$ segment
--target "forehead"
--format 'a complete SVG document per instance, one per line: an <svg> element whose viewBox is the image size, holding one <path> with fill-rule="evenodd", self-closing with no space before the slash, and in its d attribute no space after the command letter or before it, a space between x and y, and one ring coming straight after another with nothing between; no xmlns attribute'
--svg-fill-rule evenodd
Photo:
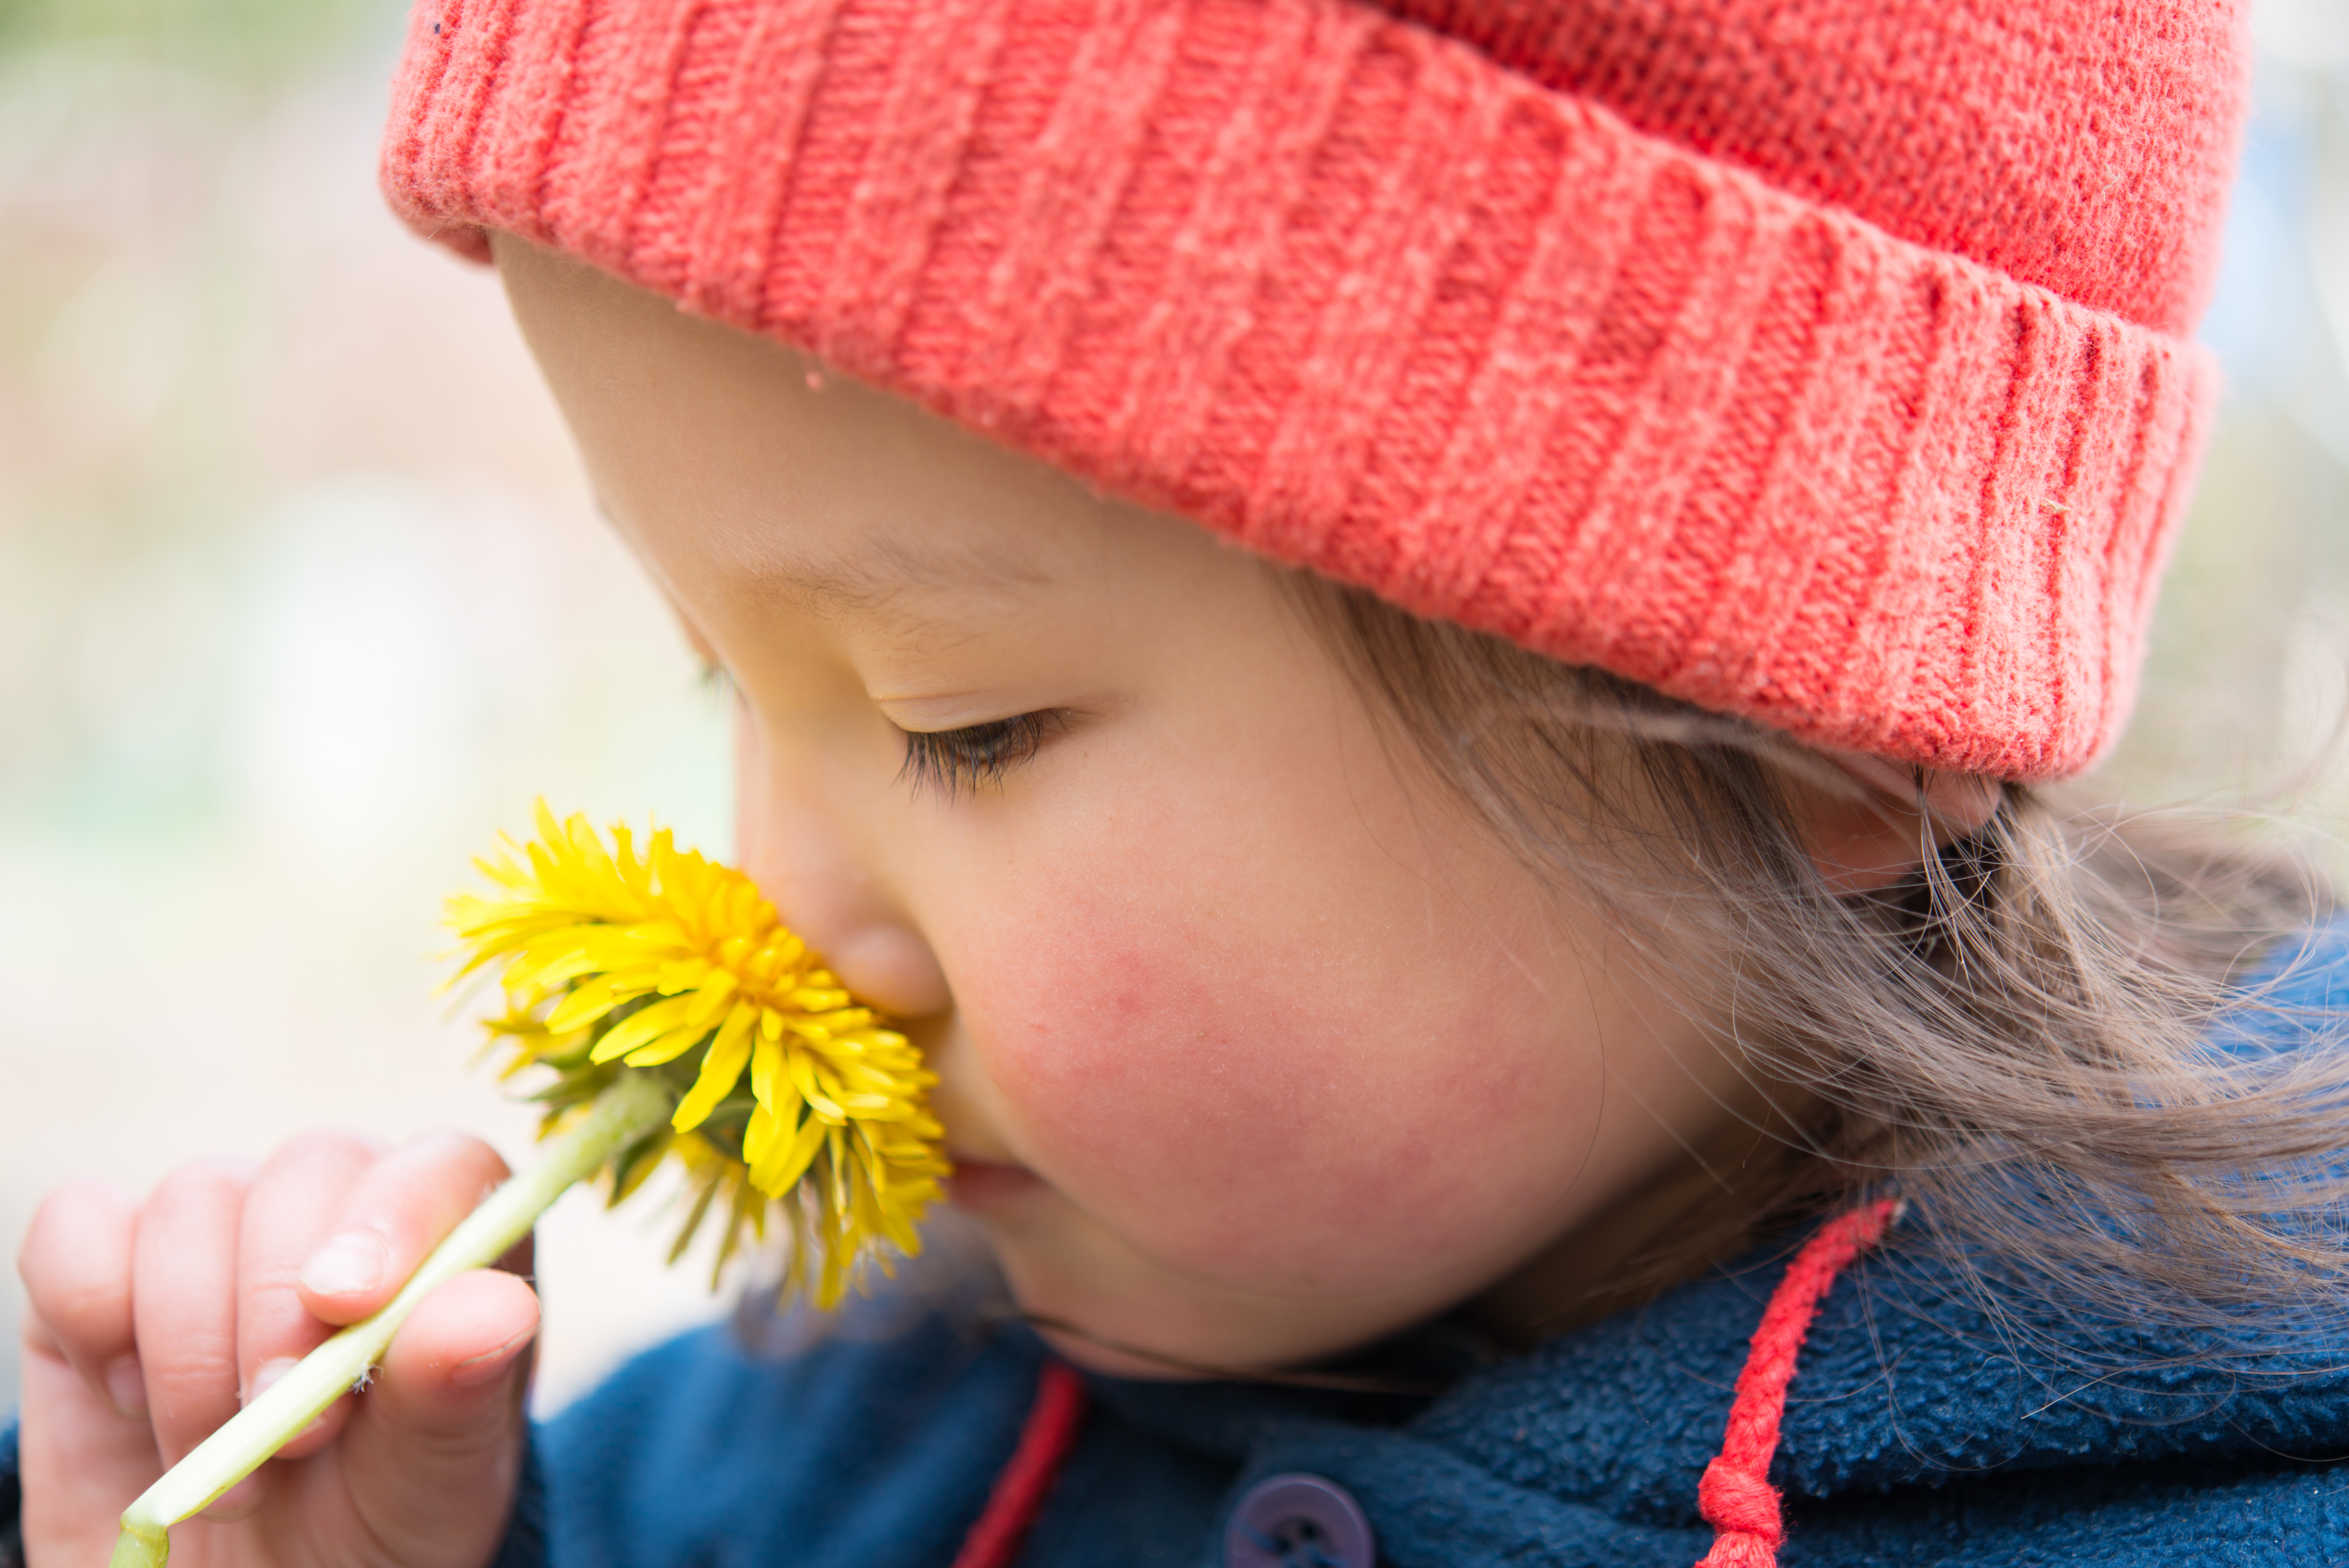
<svg viewBox="0 0 2349 1568"><path fill-rule="evenodd" d="M785 346L682 313L667 301L574 261L508 239L496 251L516 315L578 440L603 505L641 544L653 533L684 544L736 591L792 597L811 609L839 612L895 608L905 599L951 594L1025 595L1082 576L1114 546L1104 519L1118 507L1042 462L989 442L902 400L864 387Z"/></svg>

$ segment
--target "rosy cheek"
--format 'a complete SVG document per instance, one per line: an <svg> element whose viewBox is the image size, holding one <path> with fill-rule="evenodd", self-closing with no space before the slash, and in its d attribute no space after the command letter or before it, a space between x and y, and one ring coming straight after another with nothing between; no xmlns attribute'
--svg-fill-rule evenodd
<svg viewBox="0 0 2349 1568"><path fill-rule="evenodd" d="M1533 1117L1556 1115L1558 1084L1534 1081L1490 1002L1464 974L1458 997L1375 976L1379 933L1290 908L1244 871L1222 879L1195 861L1180 870L1145 849L1095 846L1078 866L1022 879L1052 898L999 889L991 917L955 958L957 1004L1029 1159L1066 1195L1146 1251L1187 1272L1278 1290L1371 1289L1389 1283L1399 1261L1432 1269L1469 1245L1460 1217L1532 1202L1540 1179L1505 1156Z"/></svg>

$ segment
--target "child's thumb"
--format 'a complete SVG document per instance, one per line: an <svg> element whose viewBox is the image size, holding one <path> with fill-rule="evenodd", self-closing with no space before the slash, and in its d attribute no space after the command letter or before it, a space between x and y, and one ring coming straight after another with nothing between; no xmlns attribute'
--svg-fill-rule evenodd
<svg viewBox="0 0 2349 1568"><path fill-rule="evenodd" d="M510 1514L523 1455L523 1393L540 1312L536 1294L527 1283L509 1273L485 1269L453 1279L424 1300L393 1342L384 1364L342 1438L342 1459L350 1499L392 1563L487 1562L493 1556Z"/></svg>

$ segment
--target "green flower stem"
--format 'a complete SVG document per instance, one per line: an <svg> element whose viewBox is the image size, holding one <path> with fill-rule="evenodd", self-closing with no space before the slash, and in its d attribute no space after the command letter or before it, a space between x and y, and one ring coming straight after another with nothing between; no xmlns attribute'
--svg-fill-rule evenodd
<svg viewBox="0 0 2349 1568"><path fill-rule="evenodd" d="M626 1071L597 1098L586 1116L546 1142L537 1161L500 1186L437 1247L383 1310L330 1337L183 1459L124 1511L111 1568L162 1568L169 1555L168 1527L200 1511L275 1454L342 1396L362 1383L412 1310L429 1292L454 1276L492 1263L527 1233L540 1214L564 1192L662 1125L673 1114L674 1096L656 1074Z"/></svg>

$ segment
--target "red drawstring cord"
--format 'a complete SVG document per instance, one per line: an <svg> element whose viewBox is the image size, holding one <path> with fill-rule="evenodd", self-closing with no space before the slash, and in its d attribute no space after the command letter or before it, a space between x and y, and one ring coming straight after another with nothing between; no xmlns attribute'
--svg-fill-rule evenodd
<svg viewBox="0 0 2349 1568"><path fill-rule="evenodd" d="M1014 1452L997 1478L985 1509L968 1534L951 1568L1009 1568L1054 1484L1062 1464L1072 1447L1085 1410L1086 1394L1082 1380L1066 1363L1048 1357L1042 1365L1036 1397Z"/></svg>
<svg viewBox="0 0 2349 1568"><path fill-rule="evenodd" d="M1831 1219L1802 1248L1764 1309L1738 1381L1721 1452L1708 1466L1699 1484L1700 1515L1717 1531L1713 1545L1696 1568L1776 1568L1775 1550L1785 1540L1779 1495L1765 1476L1777 1447L1786 1393L1799 1354L1820 1303L1843 1270L1878 1241L1896 1213L1898 1200L1885 1199Z"/></svg>

